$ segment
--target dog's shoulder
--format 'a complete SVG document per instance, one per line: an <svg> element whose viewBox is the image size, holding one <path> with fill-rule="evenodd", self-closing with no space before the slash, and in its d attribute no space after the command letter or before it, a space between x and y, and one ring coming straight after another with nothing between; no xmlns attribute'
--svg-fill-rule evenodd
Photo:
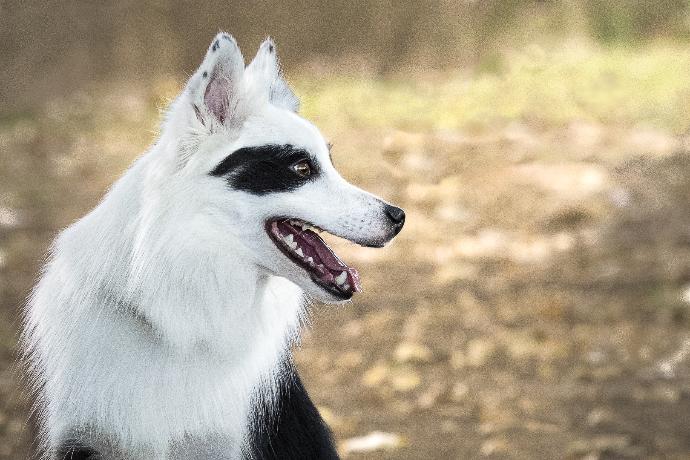
<svg viewBox="0 0 690 460"><path fill-rule="evenodd" d="M286 370L278 388L277 400L272 405L262 401L256 405L255 413L252 419L247 457L256 460L293 459L339 459L331 433L309 396L293 364L286 364Z"/></svg>

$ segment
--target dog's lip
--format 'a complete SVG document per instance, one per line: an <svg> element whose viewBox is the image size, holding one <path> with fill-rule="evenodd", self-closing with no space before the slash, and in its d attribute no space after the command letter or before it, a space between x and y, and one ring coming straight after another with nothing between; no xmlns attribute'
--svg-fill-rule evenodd
<svg viewBox="0 0 690 460"><path fill-rule="evenodd" d="M297 218L277 217L266 221L265 228L270 238L276 245L289 259L309 273L312 280L318 285L340 299L345 300L351 298L354 293L362 290L357 270L344 263L335 253L310 227L320 228L312 224Z"/></svg>

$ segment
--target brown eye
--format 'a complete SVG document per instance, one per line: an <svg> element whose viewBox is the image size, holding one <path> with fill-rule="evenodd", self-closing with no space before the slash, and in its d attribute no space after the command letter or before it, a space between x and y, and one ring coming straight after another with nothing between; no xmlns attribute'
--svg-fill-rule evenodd
<svg viewBox="0 0 690 460"><path fill-rule="evenodd" d="M306 177L310 176L312 171L311 172L311 167L310 163L306 160L303 160L293 165L293 169L299 176Z"/></svg>

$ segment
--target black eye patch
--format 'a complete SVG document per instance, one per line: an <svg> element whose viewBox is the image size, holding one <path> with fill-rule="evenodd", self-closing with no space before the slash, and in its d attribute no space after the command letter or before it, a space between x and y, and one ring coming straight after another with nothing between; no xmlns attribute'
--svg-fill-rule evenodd
<svg viewBox="0 0 690 460"><path fill-rule="evenodd" d="M212 170L210 175L224 178L232 188L248 192L257 195L262 195L270 193L291 191L312 180L318 176L318 171L305 150L295 148L290 145L283 145L269 144L267 145L241 148L229 155ZM309 160L312 166L311 175L307 177L300 176L291 167L302 160Z"/></svg>

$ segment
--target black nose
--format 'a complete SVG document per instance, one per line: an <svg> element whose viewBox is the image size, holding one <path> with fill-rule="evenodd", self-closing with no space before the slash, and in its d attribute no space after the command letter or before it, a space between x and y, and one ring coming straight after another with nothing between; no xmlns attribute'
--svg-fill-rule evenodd
<svg viewBox="0 0 690 460"><path fill-rule="evenodd" d="M401 229L405 221L405 213L403 209L390 205L386 205L385 211L387 215L393 222L398 231Z"/></svg>

